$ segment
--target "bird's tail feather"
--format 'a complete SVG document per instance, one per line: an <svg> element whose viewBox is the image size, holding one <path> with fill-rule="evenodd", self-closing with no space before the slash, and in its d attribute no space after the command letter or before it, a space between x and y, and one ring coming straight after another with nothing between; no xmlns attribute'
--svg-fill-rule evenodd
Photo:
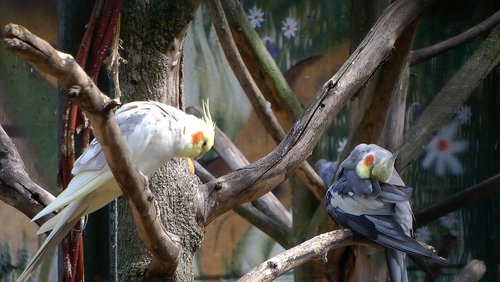
<svg viewBox="0 0 500 282"><path fill-rule="evenodd" d="M31 221L35 221L40 218L57 210L66 206L75 201L84 197L90 193L104 185L108 179L113 179L110 170L104 173L97 176L93 174L89 174L83 173L74 177L66 189L61 192L56 199L36 215L35 215Z"/></svg>
<svg viewBox="0 0 500 282"><path fill-rule="evenodd" d="M84 213L85 209L83 205L83 201L80 200L71 204L67 208L63 210L62 215L52 231L48 236L42 245L17 280L19 282L26 281L35 269L40 265L42 261L46 259L56 247L69 232L73 227L79 218L80 217L75 217L75 215ZM69 218L73 218L75 219L68 222Z"/></svg>
<svg viewBox="0 0 500 282"><path fill-rule="evenodd" d="M392 249L386 248L386 259L389 271L389 274L392 282L407 282L408 280L406 265L405 259L406 255L402 252Z"/></svg>

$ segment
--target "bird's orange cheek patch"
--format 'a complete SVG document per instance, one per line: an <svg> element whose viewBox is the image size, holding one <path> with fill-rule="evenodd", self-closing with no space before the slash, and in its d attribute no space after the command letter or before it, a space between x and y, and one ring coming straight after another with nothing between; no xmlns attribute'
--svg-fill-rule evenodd
<svg viewBox="0 0 500 282"><path fill-rule="evenodd" d="M193 144L197 144L201 142L202 142L202 141L204 137L203 133L200 131L197 132L193 134L192 135L192 142Z"/></svg>
<svg viewBox="0 0 500 282"><path fill-rule="evenodd" d="M365 166L369 166L368 167L373 165L374 161L374 156L370 154L366 156L364 160L365 164Z"/></svg>

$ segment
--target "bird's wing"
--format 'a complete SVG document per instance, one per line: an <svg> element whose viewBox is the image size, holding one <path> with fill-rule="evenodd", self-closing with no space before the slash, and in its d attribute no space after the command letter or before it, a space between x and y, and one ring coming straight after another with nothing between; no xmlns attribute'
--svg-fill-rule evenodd
<svg viewBox="0 0 500 282"><path fill-rule="evenodd" d="M399 186L393 185L386 183L381 183L375 180L371 182L376 186L380 187L380 191L378 195L382 201L389 203L393 203L409 201L411 198L413 189L411 187L403 186Z"/></svg>
<svg viewBox="0 0 500 282"><path fill-rule="evenodd" d="M140 155L145 149L150 139L142 133L147 131L146 130L148 126L154 126L157 122L160 112L165 112L158 107L157 108L156 103L148 102L131 102L123 105L116 113L116 119L121 132L131 153ZM77 159L72 170L72 174L75 175L83 171L97 171L107 169L107 162L100 144L99 144L95 138L90 144L86 151ZM157 113L153 112L156 108Z"/></svg>
<svg viewBox="0 0 500 282"><path fill-rule="evenodd" d="M109 168L100 144L94 140L86 151L76 160L72 173L76 175L69 183L67 188L59 194L57 198L32 219L32 221L36 220L58 209L59 209L105 185L109 185L109 181L115 181ZM133 159L136 160L143 154L153 136L159 121L162 117L160 109L153 103L149 102L134 102L126 104L117 111L116 117L120 128Z"/></svg>
<svg viewBox="0 0 500 282"><path fill-rule="evenodd" d="M415 257L418 257L442 263L444 260L440 258L416 241L416 240L405 234L400 225L396 223L393 216L387 215L357 215L359 216L344 213L345 220L349 223L347 227L351 229L355 232L384 246L401 251Z"/></svg>

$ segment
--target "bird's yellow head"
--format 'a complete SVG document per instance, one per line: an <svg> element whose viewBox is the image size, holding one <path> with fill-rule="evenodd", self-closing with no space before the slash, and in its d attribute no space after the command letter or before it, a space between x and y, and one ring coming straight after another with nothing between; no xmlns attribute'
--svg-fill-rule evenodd
<svg viewBox="0 0 500 282"><path fill-rule="evenodd" d="M354 162L356 166L356 172L360 178L366 179L371 178L377 179L378 181L385 182L389 180L393 173L395 160L399 152L393 154L389 151L375 144L364 144L364 143L356 146L352 153Z"/></svg>
<svg viewBox="0 0 500 282"><path fill-rule="evenodd" d="M189 141L187 145L183 150L184 156L193 158L197 156L202 153L209 151L212 147L214 143L215 128L215 124L212 119L210 114L208 101L203 103L203 116L201 119L195 118L196 121L192 121L197 124L195 126L193 123L193 130L191 131Z"/></svg>
<svg viewBox="0 0 500 282"><path fill-rule="evenodd" d="M357 163L356 168L356 172L360 178L367 179L371 177L372 173L372 169L375 163L375 157L372 153L368 153L363 156L363 158Z"/></svg>

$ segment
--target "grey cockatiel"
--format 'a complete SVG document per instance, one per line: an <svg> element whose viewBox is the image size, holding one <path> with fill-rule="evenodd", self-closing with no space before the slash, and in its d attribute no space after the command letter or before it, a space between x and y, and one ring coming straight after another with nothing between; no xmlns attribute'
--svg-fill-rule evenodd
<svg viewBox="0 0 500 282"><path fill-rule="evenodd" d="M337 169L338 163L337 161L328 161L324 159L319 159L315 164L316 171L317 171L319 175L325 183L327 187L331 186L333 183L335 173Z"/></svg>
<svg viewBox="0 0 500 282"><path fill-rule="evenodd" d="M341 164L335 176L334 183L328 190L326 196L326 209L330 216L339 224L350 229L356 234L376 242L386 247L386 257L390 276L392 281L408 281L405 261L406 253L420 266L429 269L425 264L426 260L435 263L446 264L446 260L436 255L413 238L413 215L409 201L412 193L412 188L406 186L394 168L394 162L397 154L392 154L388 151L374 144L358 144L347 159Z"/></svg>

